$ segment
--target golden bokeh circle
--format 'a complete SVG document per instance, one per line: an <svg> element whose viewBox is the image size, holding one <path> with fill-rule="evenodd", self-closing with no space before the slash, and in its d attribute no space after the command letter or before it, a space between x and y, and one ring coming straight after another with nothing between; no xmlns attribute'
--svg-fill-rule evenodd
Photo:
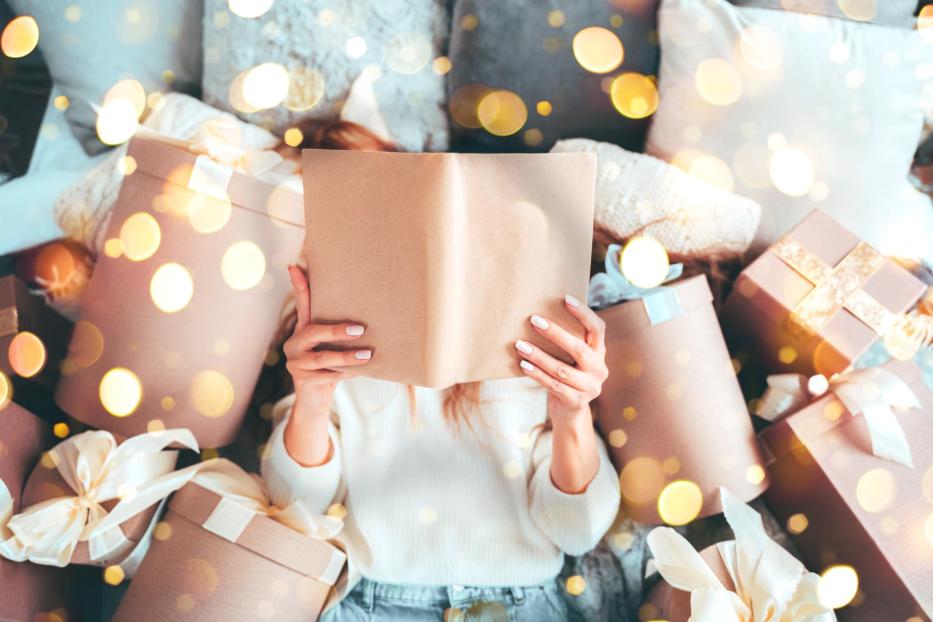
<svg viewBox="0 0 933 622"><path fill-rule="evenodd" d="M33 333L27 331L23 331L16 334L10 342L8 348L8 360L13 371L18 375L25 378L33 377L43 369L47 360L46 348L41 339Z"/></svg>
<svg viewBox="0 0 933 622"><path fill-rule="evenodd" d="M155 218L149 212L137 212L128 217L121 227L119 237L123 254L132 261L142 261L152 256L158 249L161 242L161 228Z"/></svg>
<svg viewBox="0 0 933 622"><path fill-rule="evenodd" d="M523 127L527 120L528 112L523 100L514 92L507 90L497 90L486 94L480 101L477 110L477 117L481 126L489 133L498 136L508 136L516 133Z"/></svg>
<svg viewBox="0 0 933 622"><path fill-rule="evenodd" d="M193 282L190 273L183 267L176 263L170 262L159 267L154 274L150 282L150 296L157 308L166 313L173 313L182 310L191 300L193 293Z"/></svg>
<svg viewBox="0 0 933 622"><path fill-rule="evenodd" d="M624 57L624 47L618 36L608 29L597 26L590 26L579 31L574 35L571 46L574 57L581 67L590 72L600 74L611 72L622 64Z"/></svg>
<svg viewBox="0 0 933 622"><path fill-rule="evenodd" d="M211 418L218 418L224 416L231 408L235 399L234 387L228 378L222 373L215 370L208 369L197 372L192 380L190 391L193 407L200 415Z"/></svg>
<svg viewBox="0 0 933 622"><path fill-rule="evenodd" d="M38 44L40 32L36 19L29 15L22 15L11 20L0 35L0 49L8 58L23 58L32 52Z"/></svg>
<svg viewBox="0 0 933 622"><path fill-rule="evenodd" d="M612 80L610 87L610 95L613 105L618 112L627 118L640 119L648 117L655 113L660 103L660 98L655 80L642 74L634 72L628 72L619 75Z"/></svg>
<svg viewBox="0 0 933 622"><path fill-rule="evenodd" d="M142 398L142 385L137 375L128 369L120 367L115 367L104 374L99 384L99 395L102 406L112 415L118 417L125 417L131 415L137 408Z"/></svg>
<svg viewBox="0 0 933 622"><path fill-rule="evenodd" d="M694 520L700 513L704 501L702 491L696 483L688 480L677 480L665 485L658 498L658 509L659 515L664 522L670 525L677 526L685 525Z"/></svg>

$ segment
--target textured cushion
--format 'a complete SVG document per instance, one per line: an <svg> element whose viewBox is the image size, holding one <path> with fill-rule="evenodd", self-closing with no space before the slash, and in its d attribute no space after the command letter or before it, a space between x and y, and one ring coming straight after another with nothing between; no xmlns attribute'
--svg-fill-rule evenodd
<svg viewBox="0 0 933 622"><path fill-rule="evenodd" d="M734 4L743 7L782 9L872 23L888 26L911 28L917 4L915 0L729 0Z"/></svg>
<svg viewBox="0 0 933 622"><path fill-rule="evenodd" d="M203 87L205 101L218 109L233 112L243 119L281 134L300 118L336 118L352 84L366 67L377 65L380 76L375 82L375 93L392 138L408 151L444 151L447 147L447 122L443 107L444 77L433 70L433 60L440 55L448 24L446 3L435 0L277 0L266 13L251 19L232 14L226 0L205 0L204 34L205 68ZM277 63L289 71L289 93L282 104L253 113L234 109L229 93L236 76L262 63Z"/></svg>
<svg viewBox="0 0 933 622"><path fill-rule="evenodd" d="M40 46L56 85L71 102L65 116L87 152L93 153L104 149L95 134L96 114L91 105L101 103L108 90L121 79L132 78L140 82L146 92L195 89L200 82L201 68L201 0L114 0L106 2L84 2L73 0L8 0L14 11L34 15L40 30Z"/></svg>
<svg viewBox="0 0 933 622"><path fill-rule="evenodd" d="M754 201L730 193L694 177L671 165L651 156L627 151L615 145L584 139L572 139L558 142L551 151L558 152L591 152L597 155L598 165L594 219L596 228L609 234L613 239L620 241L635 235L648 235L658 240L668 251L691 257L725 256L744 252L752 240L758 225L761 209Z"/></svg>
<svg viewBox="0 0 933 622"><path fill-rule="evenodd" d="M657 70L656 15L659 0L456 0L453 16L450 49L452 68L448 76L448 93L457 148L468 150L548 150L557 139L583 137L616 143L632 150L641 150L649 118L632 119L622 115L614 107L608 92L611 79L620 74L630 72L654 76ZM527 120L519 131L505 136L494 135L481 128L475 113L484 90L505 89L520 96L527 113ZM573 39L580 29L599 26L613 32L623 44L624 54L622 64L606 73L592 73L575 60ZM547 107L539 108L537 102L547 102Z"/></svg>
<svg viewBox="0 0 933 622"><path fill-rule="evenodd" d="M908 173L923 125L920 79L931 73L930 49L916 32L837 19L772 10L736 8L724 1L664 0L659 16L662 63L660 74L661 101L648 138L647 151L761 203L762 222L753 250L761 250L817 206L884 252L907 257L933 254L933 211L928 198L909 185Z"/></svg>

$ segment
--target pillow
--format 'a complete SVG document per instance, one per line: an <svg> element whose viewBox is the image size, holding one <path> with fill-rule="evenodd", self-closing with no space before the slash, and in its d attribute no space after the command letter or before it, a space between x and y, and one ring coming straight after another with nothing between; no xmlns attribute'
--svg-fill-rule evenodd
<svg viewBox="0 0 933 622"><path fill-rule="evenodd" d="M96 114L92 107L101 103L108 90L121 79L130 78L138 80L146 92L195 89L200 83L201 67L201 0L113 0L106 2L78 2L74 0L9 0L14 12L34 15L40 30L40 47L56 84L70 101L66 117L87 152L97 153L106 147L97 140L95 130Z"/></svg>
<svg viewBox="0 0 933 622"><path fill-rule="evenodd" d="M656 0L455 0L450 46L452 67L448 77L448 99L457 150L546 151L560 138L584 137L615 143L634 151L642 150L650 114L655 110L657 100L654 79L657 71L659 50L656 40ZM478 106L490 90L504 90L506 97L491 96L488 106L502 111L484 126ZM626 114L615 109L610 93L613 78L621 74L633 74L617 83L616 97ZM586 65L600 72L589 71L578 61L578 55ZM619 49L623 51L621 64L617 64ZM583 28L588 30L574 39Z"/></svg>
<svg viewBox="0 0 933 622"><path fill-rule="evenodd" d="M881 25L912 29L917 5L916 0L730 0L733 4L742 7L781 9L873 23Z"/></svg>
<svg viewBox="0 0 933 622"><path fill-rule="evenodd" d="M906 258L933 255L933 215L929 199L909 185L908 174L923 125L920 79L933 74L929 48L916 32L811 15L762 9L737 9L723 0L664 0L659 16L662 53L660 84L661 102L648 137L647 151L762 204L762 223L751 250L760 251L817 206L883 252Z"/></svg>
<svg viewBox="0 0 933 622"><path fill-rule="evenodd" d="M245 18L231 13L227 0L206 0L204 20L205 71L202 84L206 103L281 135L301 118L336 119L354 81L365 69L379 76L372 85L392 140L408 151L445 151L449 141L444 107L444 77L435 70L434 60L440 55L448 24L446 3L435 0L278 0L265 12L256 18ZM257 100L231 98L231 90L239 88L236 77L263 63L275 63L288 70L287 95L280 104L254 112Z"/></svg>
<svg viewBox="0 0 933 622"><path fill-rule="evenodd" d="M636 235L648 235L655 238L670 252L689 257L707 258L711 256L721 257L743 253L751 242L758 226L761 208L752 200L732 194L696 178L669 164L650 156L627 151L615 145L584 139L561 140L553 147L552 152L590 152L596 154L598 165L596 187L594 221L596 229L607 233L617 242Z"/></svg>

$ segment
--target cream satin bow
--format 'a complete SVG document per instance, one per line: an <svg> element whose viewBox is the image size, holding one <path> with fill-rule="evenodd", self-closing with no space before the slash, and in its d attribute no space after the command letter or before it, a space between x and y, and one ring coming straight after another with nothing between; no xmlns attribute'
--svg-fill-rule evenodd
<svg viewBox="0 0 933 622"><path fill-rule="evenodd" d="M242 147L241 129L236 121L222 116L204 122L191 142L189 148L193 153L207 155L213 160L238 171L246 173L254 177L262 179L284 161L283 157L274 151L268 150L248 151ZM294 172L293 166L290 172Z"/></svg>
<svg viewBox="0 0 933 622"><path fill-rule="evenodd" d="M905 434L892 409L919 409L921 405L917 397L902 379L885 368L854 369L834 376L826 383L821 375L810 379L798 374L782 374L769 376L767 380L769 386L759 403L755 413L768 421L773 421L808 404L813 397L817 397L831 390L852 415L862 414L868 428L874 455L912 467L912 456Z"/></svg>
<svg viewBox="0 0 933 622"><path fill-rule="evenodd" d="M689 592L691 609L690 622L830 622L836 619L833 610L820 602L817 592L819 576L806 570L804 565L767 536L759 514L743 503L725 489L720 489L725 517L735 534L735 540L717 544L717 550L735 587L735 591L728 590L686 539L671 528L659 527L649 533L647 543L654 557L654 563L664 580L676 589Z"/></svg>
<svg viewBox="0 0 933 622"><path fill-rule="evenodd" d="M5 529L0 530L0 555L14 561L29 561L39 564L62 566L68 565L78 542L88 541L91 560L100 560L128 542L119 525L152 506L188 482L202 465L174 471L178 451L164 451L169 445L177 444L198 452L197 442L191 432L184 428L138 435L119 444L109 432L90 431L75 436L61 443L48 453L62 477L74 494L51 499L35 505L3 522L4 508L12 509L12 500L4 504L10 492L3 487L6 495L0 494L0 527L5 521ZM117 499L121 500L108 512L101 504Z"/></svg>
<svg viewBox="0 0 933 622"><path fill-rule="evenodd" d="M301 504L295 502L284 508L277 507L271 501L265 484L260 476L248 473L227 459L217 459L207 463L193 478L194 483L221 496L221 500L203 526L207 529L234 543L256 515L266 516L300 533L321 540L334 538L343 526L343 520L326 515L318 515L307 512Z"/></svg>

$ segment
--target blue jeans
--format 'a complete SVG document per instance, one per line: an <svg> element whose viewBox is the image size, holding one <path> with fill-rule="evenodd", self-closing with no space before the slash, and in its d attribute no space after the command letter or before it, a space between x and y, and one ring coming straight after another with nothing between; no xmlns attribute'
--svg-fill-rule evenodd
<svg viewBox="0 0 933 622"><path fill-rule="evenodd" d="M511 587L427 586L399 585L376 582L364 578L341 602L324 614L320 622L441 622L565 622L569 616L556 581L534 586Z"/></svg>

